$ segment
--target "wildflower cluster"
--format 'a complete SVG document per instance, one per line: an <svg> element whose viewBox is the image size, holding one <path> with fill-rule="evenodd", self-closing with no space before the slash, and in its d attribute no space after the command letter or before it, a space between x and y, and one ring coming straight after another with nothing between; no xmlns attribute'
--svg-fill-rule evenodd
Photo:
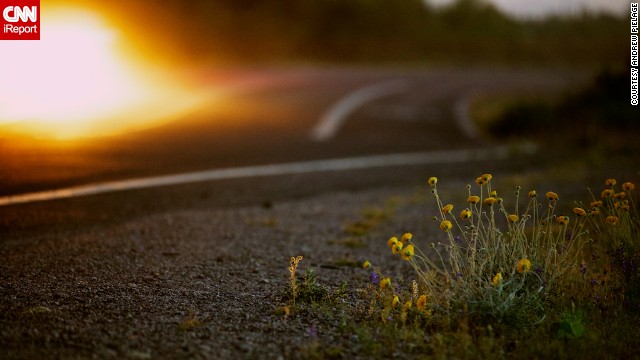
<svg viewBox="0 0 640 360"><path fill-rule="evenodd" d="M604 182L605 188L597 195L592 194L592 200L587 207L577 207L574 211L585 213L589 220L589 225L594 237L594 245L591 250L590 267L585 263L581 273L589 285L590 293L593 302L599 308L609 307L621 305L630 310L640 314L640 220L634 200L635 192L635 185L631 182L626 182L619 186L616 179L608 179ZM600 257L600 250L604 250L605 257Z"/></svg>
<svg viewBox="0 0 640 360"><path fill-rule="evenodd" d="M382 272L378 269L373 267L369 261L365 261L362 268L371 270L370 281L370 289L374 295L369 310L370 315L375 314L380 304L382 309L380 316L381 320L386 322L392 320L396 315L404 324L411 314L417 318L428 318L431 314L431 310L428 305L426 294L420 292L417 282L414 280L410 291L401 291L401 287L396 284L392 284L391 277L382 275ZM396 237L390 238L388 242L389 246L395 254L399 254L402 258L408 261L412 259L416 255L413 252L413 244L408 244L412 237L412 233L405 233L399 241ZM400 251L396 251L397 248L403 249ZM407 244L406 248L403 244Z"/></svg>
<svg viewBox="0 0 640 360"><path fill-rule="evenodd" d="M640 234L640 224L638 219L638 215L633 198L633 192L636 186L631 182L626 182L622 184L620 188L617 188L617 180L608 178L605 182L605 189L601 191L599 198L592 193L592 200L589 205L588 214L590 215L591 225L598 235L606 237L606 243L616 248L622 246L637 248ZM573 212L587 214L587 210L585 210L581 207L576 207Z"/></svg>
<svg viewBox="0 0 640 360"><path fill-rule="evenodd" d="M551 191L545 193L545 200L539 201L535 190L529 191L527 204L522 209L519 205L521 188L515 190L515 205L509 207L492 185L493 175L485 174L475 180L476 186L468 185L463 209L456 213L454 204L443 202L437 190L438 178L432 177L427 181L435 198L438 211L434 219L447 241L441 242L431 242L428 253L422 252L410 232L400 238L392 237L386 242L392 252L411 265L415 271L421 292L416 299L416 305L427 307L434 317L450 318L461 313L484 318L488 321L511 321L518 325L530 324L545 318L544 306L563 275L576 266L578 255L586 242L588 233L585 229L586 214L574 208L574 215L556 214L556 206L559 200L558 194ZM418 302L420 296L424 296L422 303Z"/></svg>

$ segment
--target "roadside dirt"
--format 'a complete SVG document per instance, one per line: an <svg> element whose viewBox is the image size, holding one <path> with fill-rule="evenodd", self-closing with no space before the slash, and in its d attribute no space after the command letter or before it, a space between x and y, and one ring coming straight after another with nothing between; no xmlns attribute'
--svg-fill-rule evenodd
<svg viewBox="0 0 640 360"><path fill-rule="evenodd" d="M388 234L411 230L418 236L427 229L415 228L430 217L420 203L422 191L406 188L382 188L360 192L340 192L306 199L218 209L189 209L152 214L110 224L59 228L33 233L15 231L0 241L0 347L8 359L31 358L296 358L318 336L331 339L331 329L316 329L312 320L293 313L287 316L277 309L285 304L282 297L289 280L288 268L290 256L304 255L298 271L301 275L305 268L313 268L323 286L336 289L343 280L348 283L347 293L367 286L368 274L357 266L367 258L379 264L390 260L385 251ZM369 210L385 215L379 224L356 236L345 229L361 220ZM348 240L355 236L357 247ZM390 264L389 270L393 270L399 264Z"/></svg>

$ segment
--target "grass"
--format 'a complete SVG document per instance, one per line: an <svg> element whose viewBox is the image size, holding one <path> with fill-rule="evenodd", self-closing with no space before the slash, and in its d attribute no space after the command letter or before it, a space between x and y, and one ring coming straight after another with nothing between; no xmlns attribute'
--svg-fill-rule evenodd
<svg viewBox="0 0 640 360"><path fill-rule="evenodd" d="M424 239L416 239L409 233L389 239L390 257L412 271L404 272L397 278L388 277L382 269L366 262L362 271L369 284L352 286L343 283L337 290L318 284L316 275L309 269L297 287L297 303L290 297L290 316L299 316L314 322L314 330L308 345L299 350L305 358L390 357L420 358L426 356L436 358L617 358L631 356L639 341L631 329L640 324L640 259L638 199L634 184L607 179L600 190L590 194L585 190L585 201L572 201L554 192L535 193L518 188L512 193L499 194L494 191L492 175L484 174L457 196L458 203L445 201L434 178L429 180L433 197L432 204L439 211L432 227L446 235L447 242L430 244Z"/></svg>
<svg viewBox="0 0 640 360"><path fill-rule="evenodd" d="M362 210L362 215L359 219L348 222L344 225L344 231L347 236L351 236L352 238L356 238L368 235L370 231L381 225L385 221L389 219L393 214L397 205L395 200L392 200L387 203L385 207L368 207Z"/></svg>

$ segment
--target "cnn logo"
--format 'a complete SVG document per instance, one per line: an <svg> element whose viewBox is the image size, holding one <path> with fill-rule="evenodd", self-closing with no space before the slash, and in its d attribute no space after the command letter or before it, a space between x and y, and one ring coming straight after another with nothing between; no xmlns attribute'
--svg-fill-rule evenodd
<svg viewBox="0 0 640 360"><path fill-rule="evenodd" d="M0 40L40 40L40 0L0 0L0 9L2 13L0 20Z"/></svg>

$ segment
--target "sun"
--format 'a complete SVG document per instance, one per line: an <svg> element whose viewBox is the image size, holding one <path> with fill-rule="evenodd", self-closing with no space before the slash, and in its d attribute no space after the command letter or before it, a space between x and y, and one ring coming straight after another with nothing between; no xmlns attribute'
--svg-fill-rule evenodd
<svg viewBox="0 0 640 360"><path fill-rule="evenodd" d="M11 124L15 128L41 136L64 138L113 134L131 129L189 108L199 101L199 96L161 69L154 68L151 64L129 58L118 50L118 43L124 37L97 14L88 10L63 8L46 11L43 7L41 18L41 41L5 41L0 46L0 124Z"/></svg>

